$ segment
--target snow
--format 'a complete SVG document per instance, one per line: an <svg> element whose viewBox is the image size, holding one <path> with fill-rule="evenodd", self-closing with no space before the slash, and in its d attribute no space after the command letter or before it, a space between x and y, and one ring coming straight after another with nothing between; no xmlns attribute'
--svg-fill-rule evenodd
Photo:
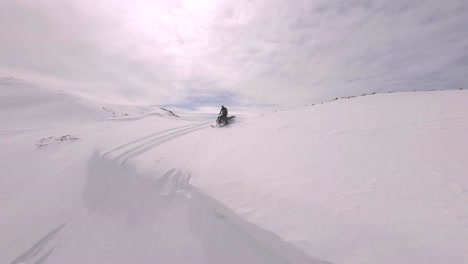
<svg viewBox="0 0 468 264"><path fill-rule="evenodd" d="M14 78L0 78L0 122L7 127L24 128L24 126L31 128L39 126L44 127L52 124L59 125L66 125L72 123L88 122L101 120L107 116L103 111L99 111L97 106L83 99L61 91L53 91L30 84Z"/></svg>
<svg viewBox="0 0 468 264"><path fill-rule="evenodd" d="M134 108L131 113L124 107L100 105L72 95L31 86L13 79L2 79L0 93L1 107L0 148L0 263L345 263L468 263L468 139L468 91L456 91L376 94L258 115L246 113L237 117L235 123L222 128L211 128L212 117L174 111L178 118L159 108Z"/></svg>

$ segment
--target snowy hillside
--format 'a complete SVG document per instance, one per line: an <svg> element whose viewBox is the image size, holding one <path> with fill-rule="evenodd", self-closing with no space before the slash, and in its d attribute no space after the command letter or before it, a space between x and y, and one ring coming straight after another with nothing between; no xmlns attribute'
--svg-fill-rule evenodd
<svg viewBox="0 0 468 264"><path fill-rule="evenodd" d="M223 128L210 128L210 120L203 121L192 116L169 117L167 111L130 117L119 115L110 119L101 106L89 104L85 107L68 107L69 112L53 111L54 104L65 100L61 95L41 93L41 104L34 95L1 88L0 97L2 109L0 139L0 263L329 263L341 264L360 263L378 264L411 263L468 263L468 91L456 91L380 94L343 100L257 116L239 117L235 123ZM33 113L48 113L38 117Z"/></svg>
<svg viewBox="0 0 468 264"><path fill-rule="evenodd" d="M3 125L10 127L25 127L29 128L39 126L44 126L54 124L67 124L81 122L97 121L109 116L97 106L81 98L69 94L62 91L56 91L38 87L18 79L10 77L11 78L0 78L0 119Z"/></svg>

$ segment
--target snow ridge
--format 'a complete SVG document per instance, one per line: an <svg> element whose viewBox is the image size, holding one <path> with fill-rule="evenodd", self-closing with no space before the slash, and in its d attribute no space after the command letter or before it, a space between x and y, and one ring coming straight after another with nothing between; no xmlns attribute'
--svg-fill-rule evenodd
<svg viewBox="0 0 468 264"><path fill-rule="evenodd" d="M165 256L165 263L199 263L298 263L330 263L310 258L306 255L274 234L244 220L218 201L207 196L190 184L191 176L175 168L162 173L161 176L144 177L128 166L123 167L113 160L95 153L88 165L88 176L83 197L88 208L92 212L106 216L116 216L123 217L128 226L139 230L146 238L139 237L139 258L156 253L171 252ZM155 240L162 242L153 247L146 248L145 242ZM169 236L160 236L171 233Z"/></svg>

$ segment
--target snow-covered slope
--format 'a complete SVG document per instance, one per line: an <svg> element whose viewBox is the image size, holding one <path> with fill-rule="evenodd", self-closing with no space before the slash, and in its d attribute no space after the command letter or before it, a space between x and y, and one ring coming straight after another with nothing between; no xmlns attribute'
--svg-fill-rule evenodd
<svg viewBox="0 0 468 264"><path fill-rule="evenodd" d="M0 263L328 263L450 263L468 263L468 139L468 91L448 91L439 92L400 93L360 97L253 117L238 118L234 124L223 128L211 128L208 122L197 121L193 118L168 118L158 115L147 115L142 118L120 118L74 126L58 126L54 129L37 129L24 133L4 133L0 140L0 234ZM9 122L15 122L16 115L11 115Z"/></svg>
<svg viewBox="0 0 468 264"><path fill-rule="evenodd" d="M68 124L80 122L89 122L99 120L110 115L105 112L98 106L86 100L62 91L55 91L33 85L18 79L9 77L10 78L0 78L0 122L3 127L20 127L27 128L41 126L62 124Z"/></svg>

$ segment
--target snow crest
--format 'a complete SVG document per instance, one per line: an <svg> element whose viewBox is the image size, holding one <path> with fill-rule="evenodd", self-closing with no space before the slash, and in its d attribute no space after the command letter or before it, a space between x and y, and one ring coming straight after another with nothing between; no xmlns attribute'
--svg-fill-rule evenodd
<svg viewBox="0 0 468 264"><path fill-rule="evenodd" d="M281 239L276 235L244 220L218 201L204 194L190 184L190 175L175 168L160 174L147 177L140 175L133 168L121 165L114 160L95 153L89 162L87 172L88 176L83 196L86 206L90 212L106 217L119 217L124 221L127 228L143 236L138 239L138 258L151 260L151 256L158 255L163 263L291 263L329 263L310 258L290 244Z"/></svg>

